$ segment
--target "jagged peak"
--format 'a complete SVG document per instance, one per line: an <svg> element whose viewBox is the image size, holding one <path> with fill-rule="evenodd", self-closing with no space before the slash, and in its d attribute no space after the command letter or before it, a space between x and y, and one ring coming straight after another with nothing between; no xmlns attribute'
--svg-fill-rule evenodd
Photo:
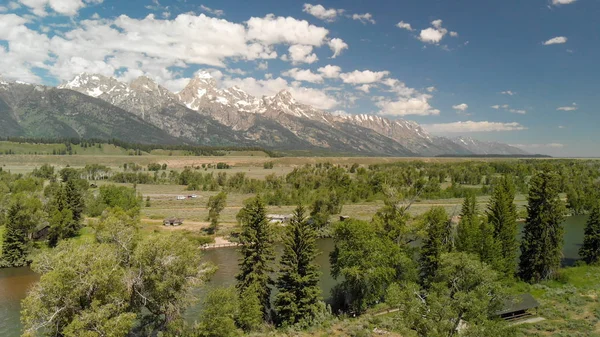
<svg viewBox="0 0 600 337"><path fill-rule="evenodd" d="M108 77L100 74L96 74L92 73L82 72L74 77L73 79L62 84L57 87L60 88L78 88L82 87L86 85L91 81L97 81L112 80L116 81L116 79L112 77Z"/></svg>
<svg viewBox="0 0 600 337"><path fill-rule="evenodd" d="M131 81L130 85L132 89L141 89L156 90L160 88L159 84L149 77L144 75L143 75Z"/></svg>

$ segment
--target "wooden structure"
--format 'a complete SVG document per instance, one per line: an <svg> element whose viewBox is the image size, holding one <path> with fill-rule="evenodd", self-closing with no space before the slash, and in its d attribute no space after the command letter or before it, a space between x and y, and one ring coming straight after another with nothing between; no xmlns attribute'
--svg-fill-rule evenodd
<svg viewBox="0 0 600 337"><path fill-rule="evenodd" d="M50 232L50 226L46 226L33 232L32 237L33 240L45 240L48 236Z"/></svg>
<svg viewBox="0 0 600 337"><path fill-rule="evenodd" d="M345 221L351 218L348 216L342 215L340 216L339 217L339 221Z"/></svg>
<svg viewBox="0 0 600 337"><path fill-rule="evenodd" d="M505 301L501 310L495 314L506 321L515 321L519 320L533 316L533 315L530 311L535 308L537 314L537 309L540 305L538 301L530 294L526 293L511 297Z"/></svg>
<svg viewBox="0 0 600 337"><path fill-rule="evenodd" d="M285 223L289 222L289 221L292 216L292 215L272 214L268 214L267 217L270 223Z"/></svg>
<svg viewBox="0 0 600 337"><path fill-rule="evenodd" d="M183 224L183 219L177 218L167 218L163 220L163 225L168 226L179 226Z"/></svg>

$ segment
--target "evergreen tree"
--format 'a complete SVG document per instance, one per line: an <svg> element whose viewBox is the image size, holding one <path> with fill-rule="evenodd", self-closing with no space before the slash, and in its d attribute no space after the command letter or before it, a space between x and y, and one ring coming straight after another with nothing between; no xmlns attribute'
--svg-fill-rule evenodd
<svg viewBox="0 0 600 337"><path fill-rule="evenodd" d="M448 216L444 208L440 207L434 207L425 214L426 237L421 248L420 265L420 280L422 285L426 287L430 285L432 279L435 278L439 264L441 254L449 252L448 241L450 234L448 226Z"/></svg>
<svg viewBox="0 0 600 337"><path fill-rule="evenodd" d="M469 193L465 198L462 207L461 214L461 219L457 227L456 246L457 251L468 253L479 253L479 245L481 233L480 222L477 211L476 197L473 193Z"/></svg>
<svg viewBox="0 0 600 337"><path fill-rule="evenodd" d="M528 201L528 214L522 238L519 277L528 282L536 282L549 279L559 267L561 262L563 241L563 229L562 224L564 220L565 206L559 196L559 179L555 173L542 171L531 177Z"/></svg>
<svg viewBox="0 0 600 337"><path fill-rule="evenodd" d="M256 287L256 293L261 303L264 318L268 319L270 311L270 297L271 291L270 286L273 282L270 276L272 269L271 263L274 259L273 233L270 225L266 217L266 212L264 204L259 195L248 202L238 215L242 225L242 231L239 238L241 258L239 263L240 271L236 276L238 290L242 295L246 289L251 286Z"/></svg>
<svg viewBox="0 0 600 337"><path fill-rule="evenodd" d="M496 240L494 236L494 226L484 218L479 220L478 240L475 253L479 255L481 261L495 268L496 269L500 269L500 267L504 266L502 257L500 259L500 253L499 244Z"/></svg>
<svg viewBox="0 0 600 337"><path fill-rule="evenodd" d="M31 198L21 194L15 196L7 211L5 222L5 230L2 247L2 261L0 264L8 266L23 266L29 263L28 257L31 247L31 234L35 228L39 220L39 211L41 207L41 203L37 198L31 197Z"/></svg>
<svg viewBox="0 0 600 337"><path fill-rule="evenodd" d="M73 220L79 224L82 219L82 215L84 208L84 202L83 197L81 192L77 186L75 181L71 179L66 182L64 187L65 191L66 202L73 215Z"/></svg>
<svg viewBox="0 0 600 337"><path fill-rule="evenodd" d="M493 228L495 239L499 248L499 260L494 264L497 270L507 276L513 276L516 270L518 242L517 239L518 230L516 205L514 204L515 188L512 178L505 176L495 185L488 207L487 214L488 221Z"/></svg>
<svg viewBox="0 0 600 337"><path fill-rule="evenodd" d="M597 263L600 259L600 203L596 202L588 219L585 230L583 246L579 249L579 254L584 261L589 264L593 264Z"/></svg>
<svg viewBox="0 0 600 337"><path fill-rule="evenodd" d="M286 230L286 236L284 240L284 251L281 260L280 275L277 281L277 287L279 291L275 300L275 307L280 325L293 325L301 322L310 323L317 315L321 307L320 303L319 272L314 260L318 254L316 244L316 229L306 221L305 210L302 206L298 206Z"/></svg>

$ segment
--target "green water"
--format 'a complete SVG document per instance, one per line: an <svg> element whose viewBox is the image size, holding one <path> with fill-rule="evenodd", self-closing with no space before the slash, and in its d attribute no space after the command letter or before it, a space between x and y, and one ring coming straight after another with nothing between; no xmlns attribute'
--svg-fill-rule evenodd
<svg viewBox="0 0 600 337"><path fill-rule="evenodd" d="M21 328L19 318L20 302L26 295L27 289L40 278L28 268L11 268L7 269L0 269L0 337L19 337ZM235 248L223 248L204 251L204 259L218 266L218 270L213 276L208 286L226 286L233 285L235 281L234 275L238 272L237 262L238 256ZM564 255L563 264L572 265L578 258L578 251L582 242L586 216L574 216L569 218L564 222L565 232ZM328 256L333 248L332 240L328 239L318 241L318 246L322 253L317 259L322 271L320 283L324 298L328 297L331 289L335 284L329 273L329 266ZM198 316L201 308L199 303L187 310L186 316L189 321L194 321ZM201 296L204 289L199 289L197 293Z"/></svg>

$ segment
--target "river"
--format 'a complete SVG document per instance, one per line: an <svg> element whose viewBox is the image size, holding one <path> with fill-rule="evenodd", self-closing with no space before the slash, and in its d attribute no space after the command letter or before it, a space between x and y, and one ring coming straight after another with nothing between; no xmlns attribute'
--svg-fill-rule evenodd
<svg viewBox="0 0 600 337"><path fill-rule="evenodd" d="M0 337L20 337L20 302L26 295L27 289L40 278L28 268L9 268L0 270ZM235 283L234 275L238 272L237 260L238 256L236 248L231 247L204 251L204 260L217 265L218 269L207 286L229 286ZM565 230L565 242L563 250L564 255L563 264L572 265L578 258L578 250L582 243L586 217L582 216L568 217L564 224ZM321 272L320 284L324 298L328 297L331 289L335 284L329 273L329 263L328 256L334 247L331 239L323 239L318 241L318 248L322 252L317 258L317 262L320 266ZM199 303L189 309L186 313L186 318L190 321L194 321L198 316L201 308ZM204 289L200 289L199 293L201 294Z"/></svg>

